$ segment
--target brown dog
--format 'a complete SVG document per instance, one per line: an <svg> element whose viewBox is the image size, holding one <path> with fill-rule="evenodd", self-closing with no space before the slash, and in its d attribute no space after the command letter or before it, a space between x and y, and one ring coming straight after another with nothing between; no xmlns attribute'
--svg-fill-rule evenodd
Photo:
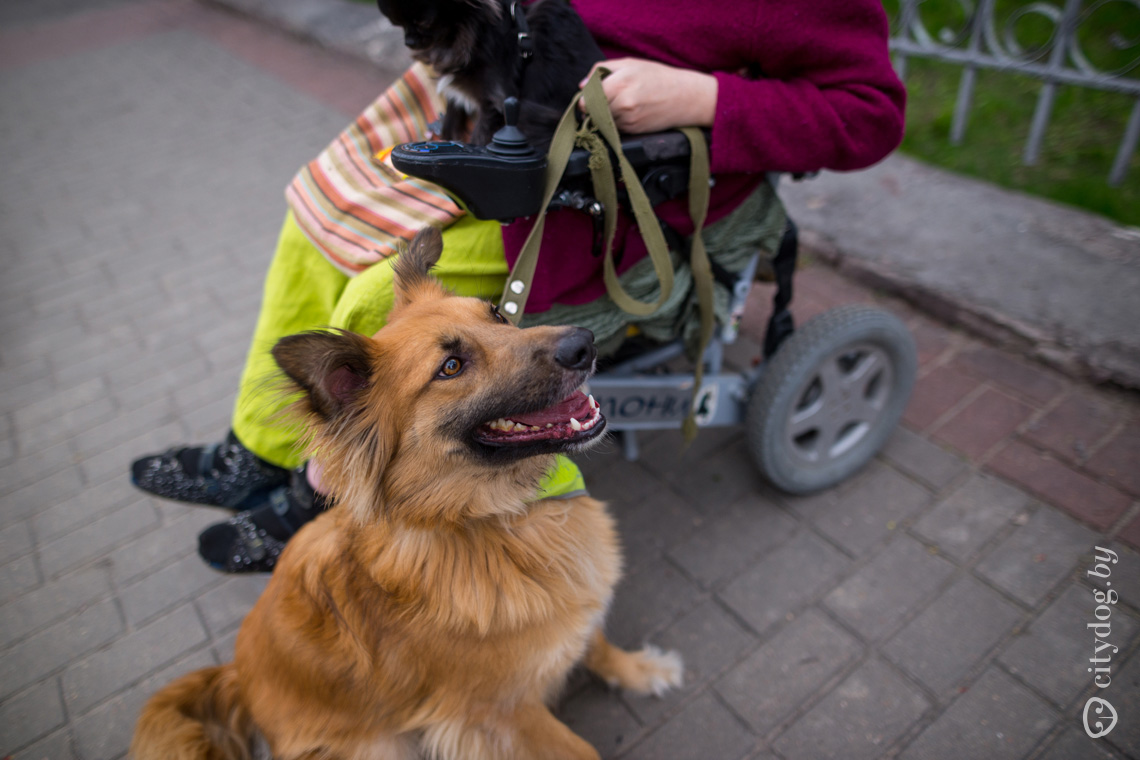
<svg viewBox="0 0 1140 760"><path fill-rule="evenodd" d="M613 685L654 694L681 683L680 658L650 648L634 654L620 650L603 638L602 624L621 570L614 525L603 504L586 496L531 501L554 453L581 449L598 439L605 425L600 413L578 389L592 372L595 354L590 332L576 328L514 328L485 301L453 296L427 274L443 247L437 231L420 233L396 264L397 304L387 325L371 339L346 333L308 333L283 339L274 350L275 359L303 393L313 452L337 505L298 532L282 555L270 582L239 631L233 663L191 673L157 692L142 712L131 748L135 760L248 759L256 746L285 759L446 758L597 758L597 753L550 713L548 706L578 661Z"/></svg>

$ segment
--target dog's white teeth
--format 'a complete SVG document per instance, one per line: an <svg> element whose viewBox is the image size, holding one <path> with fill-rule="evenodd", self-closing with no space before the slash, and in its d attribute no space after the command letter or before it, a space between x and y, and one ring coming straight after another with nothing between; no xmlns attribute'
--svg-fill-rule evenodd
<svg viewBox="0 0 1140 760"><path fill-rule="evenodd" d="M553 423L547 423L545 427L547 428L545 429L549 429L553 427Z"/></svg>
<svg viewBox="0 0 1140 760"><path fill-rule="evenodd" d="M583 429L582 425L578 420L574 418L570 418L570 425L572 429L576 431L580 431Z"/></svg>
<svg viewBox="0 0 1140 760"><path fill-rule="evenodd" d="M592 395L588 395L588 399L591 409L597 410L599 407L596 401Z"/></svg>
<svg viewBox="0 0 1140 760"><path fill-rule="evenodd" d="M537 431L541 430L541 428L537 426L530 426L529 429L531 431Z"/></svg>

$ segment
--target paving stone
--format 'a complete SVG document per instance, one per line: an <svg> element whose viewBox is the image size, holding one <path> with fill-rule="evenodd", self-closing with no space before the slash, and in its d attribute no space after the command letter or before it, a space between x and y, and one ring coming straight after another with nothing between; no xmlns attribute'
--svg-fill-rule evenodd
<svg viewBox="0 0 1140 760"><path fill-rule="evenodd" d="M976 350L961 352L954 360L953 365L983 380L1001 385L1038 404L1044 404L1055 398L1065 389L1065 381L1055 373L1014 358L1008 354L988 346L979 346Z"/></svg>
<svg viewBox="0 0 1140 760"><path fill-rule="evenodd" d="M15 408L12 414L18 434L23 437L38 427L106 398L107 390L104 380L99 375L84 380L70 388L66 393L54 394L47 398Z"/></svg>
<svg viewBox="0 0 1140 760"><path fill-rule="evenodd" d="M1113 605L1113 613L1108 620L1110 636L1098 638L1086 624L1099 622L1092 616L1097 603L1090 588L1074 584L1069 586L1038 618L1010 642L998 658L1010 671L1045 695L1058 707L1064 708L1084 689L1092 683L1093 676L1088 671L1091 657L1105 658L1106 652L1095 653L1094 639L1101 638L1123 652L1140 627L1135 620Z"/></svg>
<svg viewBox="0 0 1140 760"><path fill-rule="evenodd" d="M0 468L0 494L10 494L40 481L69 467L72 463L72 452L67 443L62 443L41 451L21 456L11 463Z"/></svg>
<svg viewBox="0 0 1140 760"><path fill-rule="evenodd" d="M24 555L24 556L0 566L0 604L13 599L33 588L40 583L39 575L32 555Z"/></svg>
<svg viewBox="0 0 1140 760"><path fill-rule="evenodd" d="M9 559L19 557L32 551L33 543L30 528L25 520L0 530L0 556Z"/></svg>
<svg viewBox="0 0 1140 760"><path fill-rule="evenodd" d="M669 487L655 478L645 477L646 482L651 484L641 499L631 503L620 497L608 499L610 512L618 521L618 533L623 549L626 571L631 573L647 562L660 557L664 550L686 539L707 522L706 518L688 504Z"/></svg>
<svg viewBox="0 0 1140 760"><path fill-rule="evenodd" d="M115 477L95 485L90 485L74 496L66 500L48 505L34 512L31 517L31 525L39 543L44 544L68 532L91 522L118 508L139 500L140 492L132 486L127 478Z"/></svg>
<svg viewBox="0 0 1140 760"><path fill-rule="evenodd" d="M213 648L215 658L220 663L232 662L234 658L236 639L241 628L234 628L228 633L219 638L215 636Z"/></svg>
<svg viewBox="0 0 1140 760"><path fill-rule="evenodd" d="M177 417L172 398L163 397L149 403L120 410L113 418L92 427L74 436L72 444L75 451L80 458L86 458L105 449L143 434L155 428L172 421Z"/></svg>
<svg viewBox="0 0 1140 760"><path fill-rule="evenodd" d="M1026 510L1032 501L1026 494L995 478L983 475L974 475L916 523L913 529L915 533L936 544L943 553L959 562L965 562L1001 529Z"/></svg>
<svg viewBox="0 0 1140 760"><path fill-rule="evenodd" d="M889 633L905 618L908 613L933 593L954 570L954 565L932 554L927 548L905 535L899 535L877 556L824 598L824 605L868 640L876 640Z"/></svg>
<svg viewBox="0 0 1140 760"><path fill-rule="evenodd" d="M268 574L251 574L231 577L218 586L202 594L195 602L211 634L216 637L235 628L243 619L260 596L270 578Z"/></svg>
<svg viewBox="0 0 1140 760"><path fill-rule="evenodd" d="M1088 470L1106 479L1135 496L1140 496L1140 469L1135 466L1140 459L1140 421L1132 420L1128 425L1100 448L1086 464Z"/></svg>
<svg viewBox="0 0 1140 760"><path fill-rule="evenodd" d="M128 441L92 454L80 463L80 469L87 482L100 482L114 476L127 477L130 462L142 456L167 450L174 443L183 439L185 435L181 422L171 422Z"/></svg>
<svg viewBox="0 0 1140 760"><path fill-rule="evenodd" d="M671 690L661 697L641 696L631 693L625 695L626 703L643 724L651 724L663 714L701 688L714 676L733 663L756 644L756 638L746 631L713 600L707 600L689 612L654 638L654 644L662 650L679 652L684 662L684 682L681 688Z"/></svg>
<svg viewBox="0 0 1140 760"><path fill-rule="evenodd" d="M619 583L605 626L608 638L623 648L638 648L661 626L671 620L679 613L694 604L699 595L698 588L665 560L658 560L629 575Z"/></svg>
<svg viewBox="0 0 1140 760"><path fill-rule="evenodd" d="M839 489L821 494L809 500L790 500L793 509L807 517L827 536L855 555L861 555L898 527L898 525L930 501L929 493L892 469L874 461L850 483Z"/></svg>
<svg viewBox="0 0 1140 760"><path fill-rule="evenodd" d="M207 641L208 637L191 605L186 605L118 640L113 645L74 664L63 674L63 692L69 711L84 712L101 700L124 688L153 670L173 660L186 651Z"/></svg>
<svg viewBox="0 0 1140 760"><path fill-rule="evenodd" d="M52 678L6 700L0 706L0 746L6 750L14 750L33 742L53 730L63 725L66 719L64 712L57 680Z"/></svg>
<svg viewBox="0 0 1140 760"><path fill-rule="evenodd" d="M899 738L926 712L930 705L923 695L879 660L871 660L854 672L776 740L772 747L789 760L829 757L842 757L846 760L870 759L878 757Z"/></svg>
<svg viewBox="0 0 1140 760"><path fill-rule="evenodd" d="M119 593L128 622L134 626L197 595L209 587L220 584L224 579L223 575L205 565L195 553L169 564L135 583L120 589Z"/></svg>
<svg viewBox="0 0 1140 760"><path fill-rule="evenodd" d="M51 581L36 589L27 593L0 607L0 647L6 646L17 640L110 594L111 588L106 571L101 568L93 568L67 575L56 581Z"/></svg>
<svg viewBox="0 0 1140 760"><path fill-rule="evenodd" d="M169 510L174 517L164 524L116 548L107 555L112 576L118 584L128 584L143 575L151 573L196 552L198 535L206 526L226 519L225 511L156 500L151 504L161 510Z"/></svg>
<svg viewBox="0 0 1140 760"><path fill-rule="evenodd" d="M73 617L62 620L8 649L0 660L0 700L33 683L84 654L97 648L117 637L122 630L122 622L113 601L108 600L93 605Z"/></svg>
<svg viewBox="0 0 1140 760"><path fill-rule="evenodd" d="M953 333L944 326L922 317L914 317L907 321L908 329L915 341L918 352L919 366L923 367L940 357L953 342Z"/></svg>
<svg viewBox="0 0 1140 760"><path fill-rule="evenodd" d="M732 575L785 541L796 529L797 523L779 507L761 496L754 495L746 497L723 514L709 518L708 523L687 540L670 550L669 556L705 587L712 586L718 581Z"/></svg>
<svg viewBox="0 0 1140 760"><path fill-rule="evenodd" d="M1044 702L997 669L991 668L957 700L902 753L903 760L922 760L956 757L995 760L1022 758L1046 735L1057 720L1057 716Z"/></svg>
<svg viewBox="0 0 1140 760"><path fill-rule="evenodd" d="M84 760L111 760L120 756L128 747L140 712L146 701L158 690L186 673L217 664L208 649L202 649L180 659L134 687L115 697L76 720L74 724L75 740Z"/></svg>
<svg viewBox="0 0 1140 760"><path fill-rule="evenodd" d="M1103 740L1092 739L1079 730L1067 729L1054 740L1039 760L1115 760L1116 756L1109 753L1106 744Z"/></svg>
<svg viewBox="0 0 1140 760"><path fill-rule="evenodd" d="M1133 653L1122 669L1113 664L1112 683L1105 689L1096 689L1091 696L1107 700L1114 708L1118 716L1117 724L1110 734L1099 741L1106 741L1129 757L1140 755L1140 723L1134 718L1140 714L1140 657ZM1090 725L1095 729L1097 703L1094 703L1094 710L1090 712ZM1084 708L1081 704L1082 715Z"/></svg>
<svg viewBox="0 0 1140 760"><path fill-rule="evenodd" d="M102 398L47 422L42 423L21 434L19 439L20 453L32 453L74 438L75 434L83 432L94 426L113 420L118 408L111 398Z"/></svg>
<svg viewBox="0 0 1140 760"><path fill-rule="evenodd" d="M1125 511L1131 504L1131 499L1116 488L1100 483L1084 474L1019 442L1014 442L997 453L986 466L1000 476L1012 481L1047 502L1062 508L1067 512L1101 531L1107 530Z"/></svg>
<svg viewBox="0 0 1140 760"><path fill-rule="evenodd" d="M0 526L6 526L15 522L26 519L45 506L74 497L83 490L84 484L79 468L68 467L42 479L0 497Z"/></svg>
<svg viewBox="0 0 1140 760"><path fill-rule="evenodd" d="M76 756L72 745L71 732L65 729L57 732L37 742L19 753L15 760L75 760Z"/></svg>
<svg viewBox="0 0 1140 760"><path fill-rule="evenodd" d="M561 703L554 712L569 728L588 742L605 758L611 757L625 749L640 736L643 728L623 703L619 693L604 686L597 682L593 682Z"/></svg>
<svg viewBox="0 0 1140 760"><path fill-rule="evenodd" d="M670 490L669 486L645 469L642 462L628 462L624 460L620 449L613 440L612 436L607 436L603 444L597 449L590 450L591 457L580 457L576 460L580 465L592 463L597 456L604 456L609 460L605 466L584 470L587 486L592 496L612 504L616 507L639 504L654 497L661 498L664 491Z"/></svg>
<svg viewBox="0 0 1140 760"><path fill-rule="evenodd" d="M1054 408L1026 428L1022 436L1037 446L1049 450L1063 459L1080 464L1088 459L1094 447L1111 432L1120 418L1120 411L1101 397L1078 391L1068 395Z"/></svg>
<svg viewBox="0 0 1140 760"><path fill-rule="evenodd" d="M758 735L766 735L796 710L798 706L860 655L862 648L858 641L842 631L815 609L807 611L784 628L746 660L723 677L714 687L728 705L746 720Z"/></svg>
<svg viewBox="0 0 1140 760"><path fill-rule="evenodd" d="M910 427L919 431L927 429L964 399L979 386L979 381L948 366L936 367L928 373L919 377L902 420Z"/></svg>
<svg viewBox="0 0 1140 760"><path fill-rule="evenodd" d="M1091 531L1057 511L1049 508L1042 508L1032 515L1027 522L994 548L977 564L976 572L1031 607L1039 603L1052 588L1072 571L1080 559L1097 542L1097 536Z"/></svg>
<svg viewBox="0 0 1140 760"><path fill-rule="evenodd" d="M1035 412L1034 408L1000 392L988 388L936 429L935 436L937 440L948 444L975 461L1013 433Z"/></svg>
<svg viewBox="0 0 1140 760"><path fill-rule="evenodd" d="M886 655L939 695L944 698L1002 638L1024 616L1019 610L973 578L966 576L959 579L928 608L893 637L883 649Z"/></svg>
<svg viewBox="0 0 1140 760"><path fill-rule="evenodd" d="M1118 534L1118 538L1135 548L1140 548L1140 515L1137 515L1122 528Z"/></svg>
<svg viewBox="0 0 1140 760"><path fill-rule="evenodd" d="M675 760L707 760L712 757L721 760L737 760L744 757L755 745L756 740L724 706L710 692L706 692L623 757L632 759L658 760L665 757Z"/></svg>
<svg viewBox="0 0 1140 760"><path fill-rule="evenodd" d="M891 437L882 451L882 456L909 475L922 481L935 491L944 488L968 466L963 459L933 442L900 426Z"/></svg>
<svg viewBox="0 0 1140 760"><path fill-rule="evenodd" d="M849 560L828 544L810 532L803 531L739 576L719 594L721 599L759 634L763 635L772 625L788 616L826 591L849 564Z"/></svg>
<svg viewBox="0 0 1140 760"><path fill-rule="evenodd" d="M749 454L745 440L738 430L731 428L701 430L694 447L684 448L679 431L663 431L651 446L647 446L643 456L645 467L675 488L689 500L693 507L707 515L721 513L745 495L764 491L765 485ZM668 456L671 450L677 452L675 456Z"/></svg>
<svg viewBox="0 0 1140 760"><path fill-rule="evenodd" d="M119 509L91 523L40 547L39 554L45 575L51 577L68 569L102 555L113 547L146 530L157 523L157 515L147 501L143 500Z"/></svg>

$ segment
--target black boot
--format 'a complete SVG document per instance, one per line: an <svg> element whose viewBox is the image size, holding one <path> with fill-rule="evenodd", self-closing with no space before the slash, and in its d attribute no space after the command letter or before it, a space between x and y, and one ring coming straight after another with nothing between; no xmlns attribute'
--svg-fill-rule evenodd
<svg viewBox="0 0 1140 760"><path fill-rule="evenodd" d="M229 520L206 528L199 536L199 555L214 569L229 573L268 572L272 570L287 541L304 525L330 506L328 498L314 491L309 484L303 466L291 473L289 486L271 492L268 504L253 510L239 513Z"/></svg>
<svg viewBox="0 0 1140 760"><path fill-rule="evenodd" d="M179 501L242 510L264 505L271 491L288 483L289 471L264 461L243 446L231 430L224 442L204 447L186 447L139 459L131 464L131 478L134 485L143 490L164 498Z"/></svg>

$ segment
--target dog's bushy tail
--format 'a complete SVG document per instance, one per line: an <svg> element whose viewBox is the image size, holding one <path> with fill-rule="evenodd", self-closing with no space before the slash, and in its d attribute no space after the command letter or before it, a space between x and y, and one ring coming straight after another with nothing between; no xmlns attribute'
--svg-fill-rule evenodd
<svg viewBox="0 0 1140 760"><path fill-rule="evenodd" d="M236 672L232 664L202 669L188 674L166 686L152 697L144 707L136 727L130 750L131 760L250 760L250 749L253 727L248 711L241 704Z"/></svg>

